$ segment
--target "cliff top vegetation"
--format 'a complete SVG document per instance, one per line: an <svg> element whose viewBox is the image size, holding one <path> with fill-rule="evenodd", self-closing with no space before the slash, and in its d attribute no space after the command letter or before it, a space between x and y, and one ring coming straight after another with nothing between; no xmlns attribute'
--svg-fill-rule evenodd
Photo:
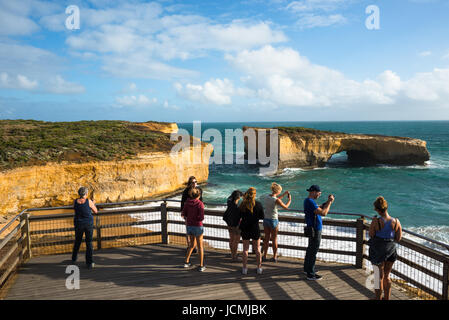
<svg viewBox="0 0 449 320"><path fill-rule="evenodd" d="M77 162L123 160L135 158L138 153L159 152L170 151L176 141L170 141L170 134L153 131L136 123L124 121L89 121L67 122L48 122L32 120L0 120L0 171L28 165L40 165L50 162L70 161Z"/></svg>

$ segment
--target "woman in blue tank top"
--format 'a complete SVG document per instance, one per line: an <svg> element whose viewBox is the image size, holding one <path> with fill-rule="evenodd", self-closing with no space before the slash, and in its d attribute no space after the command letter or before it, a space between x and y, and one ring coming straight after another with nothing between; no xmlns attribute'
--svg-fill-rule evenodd
<svg viewBox="0 0 449 320"><path fill-rule="evenodd" d="M77 191L80 197L74 201L74 207L75 215L74 219L75 235L75 241L72 253L72 262L76 263L79 249L84 235L85 235L86 249L86 264L89 269L94 268L93 255L93 247L92 243L93 233L93 217L92 212L96 214L98 211L95 205L94 201L88 199L88 188L82 187Z"/></svg>
<svg viewBox="0 0 449 320"><path fill-rule="evenodd" d="M374 287L377 301L382 299L382 290L384 293L383 300L389 300L391 291L391 282L390 275L393 265L397 258L396 246L396 242L400 241L402 236L402 228L399 220L391 217L388 212L388 202L382 197L378 197L374 203L373 203L375 211L379 213L380 218L373 218L369 231L370 238L369 258L373 265L374 273Z"/></svg>

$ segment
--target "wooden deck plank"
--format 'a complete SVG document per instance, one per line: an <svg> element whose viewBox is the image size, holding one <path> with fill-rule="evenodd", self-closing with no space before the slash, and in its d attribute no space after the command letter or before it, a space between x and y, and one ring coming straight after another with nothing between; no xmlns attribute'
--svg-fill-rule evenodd
<svg viewBox="0 0 449 320"><path fill-rule="evenodd" d="M241 275L241 263L232 263L227 253L216 251L206 251L205 256L206 271L200 274L195 267L185 269L183 266L185 247L170 245L149 245L145 246L105 249L94 252L95 267L92 271L84 267L84 254L79 254L80 290L68 290L64 284L68 276L65 272L66 267L72 263L68 254L36 257L21 267L16 280L7 295L6 299L68 299L81 300L112 299L197 300L257 300L268 299L273 300L306 299L336 299L355 300L372 298L373 293L365 287L366 275L364 271L348 265L332 263L317 262L317 268L324 277L319 282L308 281L302 271L303 265L301 260L283 258L277 263L268 262L263 264L263 275L257 275L255 271L255 256L250 254L248 275ZM394 287L392 293L392 299L410 299L405 293ZM193 255L191 261L194 265L198 263L198 257Z"/></svg>

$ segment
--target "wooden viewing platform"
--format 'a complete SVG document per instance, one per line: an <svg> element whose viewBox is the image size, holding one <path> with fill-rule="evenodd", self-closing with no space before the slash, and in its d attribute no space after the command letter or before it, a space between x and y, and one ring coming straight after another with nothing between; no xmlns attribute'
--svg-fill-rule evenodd
<svg viewBox="0 0 449 320"><path fill-rule="evenodd" d="M0 298L15 299L184 299L192 300L205 299L243 300L266 299L280 300L297 299L313 300L318 299L370 299L374 293L367 286L367 280L370 274L367 233L370 217L348 213L329 213L346 219L323 218L323 238L318 255L317 270L325 277L320 282L308 281L302 271L304 254L307 246L307 239L303 233L304 219L299 210L288 210L300 215L280 215L278 242L282 259L279 263L268 262L263 264L264 273L256 276L254 255L250 256L249 275L241 275L241 263L232 263L229 257L228 244L229 238L227 227L222 218L223 210L211 204L205 210L205 241L207 270L203 273L183 268L185 249L185 223L179 215L179 205L173 200L161 199L99 204L100 211L94 218L93 244L97 266L93 271L84 267L84 256L80 254L81 289L68 291L65 284L69 276L65 268L72 263L70 259L74 241L73 207L33 208L24 210L0 229ZM398 258L391 273L395 283L391 299L413 299L412 292L422 299L434 299L447 300L449 295L449 257L444 250L449 249L449 245L403 229L404 236L398 244ZM432 244L433 248L414 241L412 236ZM197 263L197 257L193 256L192 263Z"/></svg>
<svg viewBox="0 0 449 320"><path fill-rule="evenodd" d="M231 262L229 253L209 248L205 253L206 272L197 272L198 258L194 253L191 259L193 268L183 269L185 246L160 244L104 249L94 252L95 269L89 270L85 267L84 253L80 252L77 264L80 271L80 289L70 290L66 288L66 267L71 264L71 254L63 254L35 257L22 264L7 294L6 299L94 300L99 299L196 300L361 300L373 298L373 291L367 288L366 283L368 276L366 272L351 265L317 261L317 270L324 278L319 281L309 281L303 273L303 260L283 257L277 263L271 262L263 263L263 275L256 275L255 255L250 253L247 276L241 274L242 262ZM391 300L400 300L413 299L406 292L393 284Z"/></svg>

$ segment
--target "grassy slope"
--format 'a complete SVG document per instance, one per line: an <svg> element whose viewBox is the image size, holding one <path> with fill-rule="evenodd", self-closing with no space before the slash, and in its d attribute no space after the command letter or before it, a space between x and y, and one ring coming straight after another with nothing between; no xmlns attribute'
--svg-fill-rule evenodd
<svg viewBox="0 0 449 320"><path fill-rule="evenodd" d="M29 165L43 164L49 162L71 161L84 162L94 160L110 160L129 159L134 157L140 152L169 151L176 142L170 140L170 135L145 129L133 123L124 121L90 121L68 122L46 122L31 120L0 120L0 170L4 170Z"/></svg>

